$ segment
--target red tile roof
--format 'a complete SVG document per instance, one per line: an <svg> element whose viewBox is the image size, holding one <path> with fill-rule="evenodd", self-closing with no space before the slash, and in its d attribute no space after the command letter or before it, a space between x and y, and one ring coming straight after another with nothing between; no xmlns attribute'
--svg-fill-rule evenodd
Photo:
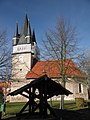
<svg viewBox="0 0 90 120"><path fill-rule="evenodd" d="M61 67L61 61L57 60L50 60L46 61L41 61L37 62L33 68L32 69L32 70L27 73L26 76L27 79L32 78L37 78L45 74L47 74L49 77L54 78L61 77L60 71ZM69 76L70 77L86 77L86 74L84 72L80 71L80 70L72 60L66 60L64 64L65 75Z"/></svg>
<svg viewBox="0 0 90 120"><path fill-rule="evenodd" d="M11 84L10 82L0 82L0 87L2 88L3 87L8 88L12 85Z"/></svg>

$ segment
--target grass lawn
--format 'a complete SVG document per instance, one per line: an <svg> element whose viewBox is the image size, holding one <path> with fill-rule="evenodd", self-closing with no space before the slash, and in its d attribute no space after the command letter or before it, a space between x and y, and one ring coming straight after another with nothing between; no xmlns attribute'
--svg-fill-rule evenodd
<svg viewBox="0 0 90 120"><path fill-rule="evenodd" d="M13 116L21 110L21 108L26 104L22 102L22 103L17 102L15 103L6 103L6 115L3 116L3 118L7 118L8 117ZM90 100L85 102L87 103L85 107L79 108L76 107L75 101L65 101L64 108L64 109L71 110L75 110L82 109L90 107L89 105L88 107L88 102L90 105ZM53 108L59 108L60 104L59 105L60 101L53 101L52 104ZM28 108L27 107L27 109L28 109Z"/></svg>

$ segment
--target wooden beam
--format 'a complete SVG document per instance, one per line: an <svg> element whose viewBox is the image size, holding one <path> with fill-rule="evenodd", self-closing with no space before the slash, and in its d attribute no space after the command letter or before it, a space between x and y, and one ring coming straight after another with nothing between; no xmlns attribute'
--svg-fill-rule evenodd
<svg viewBox="0 0 90 120"><path fill-rule="evenodd" d="M31 102L30 104L31 98L31 86L29 89L29 113L31 113Z"/></svg>
<svg viewBox="0 0 90 120"><path fill-rule="evenodd" d="M24 94L25 93L20 93L21 95L27 98L28 98L30 97Z"/></svg>
<svg viewBox="0 0 90 120"><path fill-rule="evenodd" d="M25 105L20 111L18 114L19 115L22 113L29 104L29 100Z"/></svg>
<svg viewBox="0 0 90 120"><path fill-rule="evenodd" d="M25 92L29 94L29 90L26 89Z"/></svg>
<svg viewBox="0 0 90 120"><path fill-rule="evenodd" d="M36 111L40 106L40 104L39 102L36 106L36 108L35 106L33 110Z"/></svg>
<svg viewBox="0 0 90 120"><path fill-rule="evenodd" d="M47 107L52 114L53 116L57 117L57 116L54 111L47 102Z"/></svg>

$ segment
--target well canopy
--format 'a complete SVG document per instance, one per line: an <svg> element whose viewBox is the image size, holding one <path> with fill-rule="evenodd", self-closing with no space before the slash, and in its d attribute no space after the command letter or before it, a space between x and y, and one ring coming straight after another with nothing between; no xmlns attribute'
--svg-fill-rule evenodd
<svg viewBox="0 0 90 120"><path fill-rule="evenodd" d="M29 100L21 110L18 114L20 115L25 109L28 105L29 107L29 114L32 115L34 114L37 109L39 109L39 115L44 117L45 118L48 114L47 110L49 110L52 115L55 116L57 115L54 112L54 111L49 104L48 105L47 99L53 97L55 95L66 95L73 94L68 90L66 89L58 83L57 83L50 78L46 75L42 75L44 76L38 78L34 80L28 84L18 89L13 92L12 92L8 95L14 95L12 96L19 94L20 94L29 99ZM39 103L38 104L35 100L35 98L38 98L39 99ZM38 95L37 92L34 91L38 90ZM27 95L23 93L26 92L27 94Z"/></svg>
<svg viewBox="0 0 90 120"><path fill-rule="evenodd" d="M41 90L43 94L46 90L47 94L48 99L49 98L54 96L55 95L67 95L68 97L69 94L73 94L72 93L61 85L62 84L57 83L50 78L46 75L44 75L34 80L28 84L8 94L13 96L19 94L21 94L21 93L26 91L28 89L32 87L32 88L37 89L38 89L40 93Z"/></svg>

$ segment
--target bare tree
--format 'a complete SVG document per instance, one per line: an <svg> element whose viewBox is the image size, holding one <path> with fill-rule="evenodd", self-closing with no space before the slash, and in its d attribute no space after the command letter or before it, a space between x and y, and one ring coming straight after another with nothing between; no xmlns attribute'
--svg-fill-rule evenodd
<svg viewBox="0 0 90 120"><path fill-rule="evenodd" d="M80 70L81 68L83 72L84 71L87 75L89 88L90 86L90 49L86 50L84 50L83 55L78 58L80 58L79 63Z"/></svg>
<svg viewBox="0 0 90 120"><path fill-rule="evenodd" d="M76 54L78 50L77 45L77 39L76 28L71 26L70 24L65 22L64 18L59 18L54 31L52 30L48 30L50 31L46 33L46 38L47 39L43 40L44 51L43 49L42 55L44 58L50 60L48 59L59 60L60 62L60 64L58 64L59 73L62 77L62 82L61 84L65 87L66 80L67 78L66 74L66 70L68 70L68 68L65 68L65 63L67 59L74 59L78 56ZM60 108L63 109L64 103L64 96L61 96L61 104ZM69 62L68 65L69 67ZM60 79L61 81L61 78Z"/></svg>
<svg viewBox="0 0 90 120"><path fill-rule="evenodd" d="M9 80L11 75L11 54L8 44L8 40L6 38L6 31L2 31L4 32L0 32L0 79L6 81L4 80Z"/></svg>

